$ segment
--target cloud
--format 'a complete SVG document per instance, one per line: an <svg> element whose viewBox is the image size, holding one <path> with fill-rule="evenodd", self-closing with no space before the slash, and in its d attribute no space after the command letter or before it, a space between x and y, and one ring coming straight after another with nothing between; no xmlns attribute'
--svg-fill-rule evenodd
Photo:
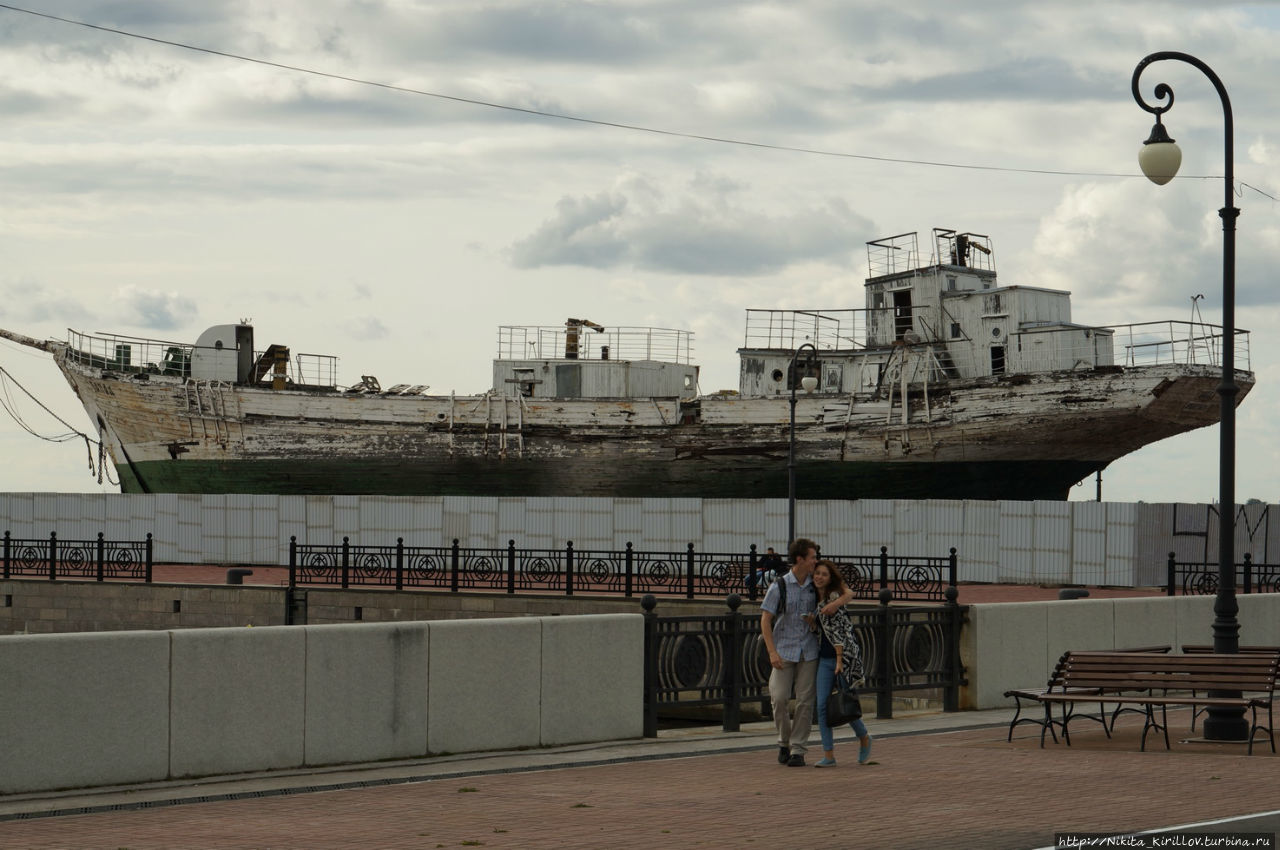
<svg viewBox="0 0 1280 850"><path fill-rule="evenodd" d="M846 265L851 261L852 235L870 230L870 223L841 200L830 200L819 206L795 208L785 213L769 213L745 207L733 197L745 188L741 182L714 175L698 174L681 190L671 195L650 178L627 178L613 188L590 196L561 198L552 217L509 248L511 263L518 268L571 265L604 269L622 267L672 274L756 276L777 272L790 266L813 262Z"/></svg>
<svg viewBox="0 0 1280 850"><path fill-rule="evenodd" d="M145 290L134 286L126 286L116 290L111 299L117 320L129 325L154 330L172 330L186 325L198 313L195 300L177 293Z"/></svg>

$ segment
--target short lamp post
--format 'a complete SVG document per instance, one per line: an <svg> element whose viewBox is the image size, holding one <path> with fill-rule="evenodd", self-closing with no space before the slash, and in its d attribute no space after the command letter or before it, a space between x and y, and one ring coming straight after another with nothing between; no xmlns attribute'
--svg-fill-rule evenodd
<svg viewBox="0 0 1280 850"><path fill-rule="evenodd" d="M1236 220L1240 212L1233 204L1233 124L1231 104L1224 85L1214 71L1197 58L1181 52L1164 51L1147 55L1135 68L1132 79L1132 94L1141 108L1155 115L1156 122L1139 155L1139 164L1146 176L1159 186L1169 182L1176 174L1181 162L1181 152L1165 130L1160 117L1174 104L1174 92L1168 84L1161 82L1154 89L1155 98L1164 105L1150 105L1142 98L1139 88L1139 78L1148 65L1161 60L1176 60L1192 65L1205 74L1216 89L1223 107L1225 134L1224 206L1219 210L1224 232L1223 268L1222 333L1223 337L1221 381L1217 389L1220 399L1219 512L1218 589L1214 607L1213 646L1215 653L1235 653L1239 651L1234 547L1235 497L1235 410L1237 391L1234 366L1235 324L1235 240ZM1250 731L1242 709L1210 708L1204 726L1204 738L1214 740L1246 740Z"/></svg>
<svg viewBox="0 0 1280 850"><path fill-rule="evenodd" d="M795 452L796 408L797 402L795 372L797 360L801 352L808 349L810 353L806 360L805 376L799 381L806 394L814 392L818 384L818 378L810 373L810 365L817 354L817 350L813 343L804 343L795 350L791 359L788 370L790 382L790 417L788 467L788 529L787 546L795 540L795 503L796 499Z"/></svg>

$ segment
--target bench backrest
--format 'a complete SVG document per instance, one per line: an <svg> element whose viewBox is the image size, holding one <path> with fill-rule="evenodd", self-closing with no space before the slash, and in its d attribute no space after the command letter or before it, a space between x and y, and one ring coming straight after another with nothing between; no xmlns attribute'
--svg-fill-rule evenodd
<svg viewBox="0 0 1280 850"><path fill-rule="evenodd" d="M1068 660L1074 655L1085 655L1097 653L1113 654L1118 653L1126 654L1133 653L1169 653L1173 648L1169 645L1154 645L1150 646L1106 650L1080 650L1063 652L1050 676L1046 687L1051 690L1063 688L1063 676Z"/></svg>
<svg viewBox="0 0 1280 850"><path fill-rule="evenodd" d="M1238 646L1238 653L1273 653L1280 652L1280 647L1274 646ZM1188 654L1207 654L1215 652L1212 645L1190 645L1184 644L1182 647L1182 652Z"/></svg>
<svg viewBox="0 0 1280 850"><path fill-rule="evenodd" d="M1108 690L1190 690L1273 691L1280 668L1280 652L1265 653L1164 655L1152 653L1069 652L1064 659L1061 678L1061 688L1092 688Z"/></svg>

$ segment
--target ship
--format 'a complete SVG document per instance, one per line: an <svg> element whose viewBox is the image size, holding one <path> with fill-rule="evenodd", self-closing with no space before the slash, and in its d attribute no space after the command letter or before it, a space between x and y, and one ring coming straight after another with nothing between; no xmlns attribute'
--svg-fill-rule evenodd
<svg viewBox="0 0 1280 850"><path fill-rule="evenodd" d="M297 353L281 343L255 348L254 326L246 322L210 327L193 344L69 330L66 340L38 340L0 328L0 336L49 352L79 398L125 493L216 493L758 498L786 497L791 480L800 499L894 498L1064 500L1072 486L1142 446L1218 422L1221 346L1235 345L1239 404L1253 385L1246 330L1225 341L1220 327L1196 319L1107 326L1073 323L1069 291L998 283L991 237L936 227L925 235L905 233L868 242L863 307L802 310L748 309L736 391L701 393L689 330L618 327L573 318L558 326L500 326L491 388L473 395L431 394L424 384L383 385L374 374L340 386L335 356Z"/></svg>

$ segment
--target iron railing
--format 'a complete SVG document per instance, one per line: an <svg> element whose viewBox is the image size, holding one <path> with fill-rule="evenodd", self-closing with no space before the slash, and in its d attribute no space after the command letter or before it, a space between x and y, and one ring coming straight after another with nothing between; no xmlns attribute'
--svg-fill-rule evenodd
<svg viewBox="0 0 1280 850"><path fill-rule="evenodd" d="M644 735L656 737L659 717L665 710L720 706L724 731L739 731L743 704L759 703L761 716L771 716L768 682L771 668L757 617L740 614L741 598L736 593L727 597L727 614L661 618L656 614L657 598L647 594L641 604L645 611L644 710ZM847 608L864 658L865 682L860 691L875 694L876 713L879 718L892 718L894 697L906 691L941 691L944 711L959 710L959 689L967 684L959 652L960 631L968 609L957 604L955 588L947 589L947 604L927 607L890 606L892 591L881 590L877 607Z"/></svg>
<svg viewBox="0 0 1280 850"><path fill-rule="evenodd" d="M151 583L153 567L153 540L150 532L143 541L107 541L100 531L95 540L64 540L51 533L47 539L14 539L9 531L4 531L2 575L4 580L19 577L58 579L133 580Z"/></svg>
<svg viewBox="0 0 1280 850"><path fill-rule="evenodd" d="M1166 595L1217 595L1219 584L1219 569L1217 564L1180 562L1175 561L1175 554L1170 552L1167 563ZM1235 565L1235 584L1237 589L1246 594L1280 592L1280 564L1253 564L1251 554L1243 554L1243 562Z"/></svg>
<svg viewBox="0 0 1280 850"><path fill-rule="evenodd" d="M459 591L619 594L627 597L646 594L681 595L690 599L748 590L746 578L756 572L761 559L754 543L746 553L699 552L691 542L684 552L642 552L627 543L624 550L577 549L570 540L562 550L519 548L512 539L505 548L461 547L457 538L447 547L406 546L400 537L393 546L352 545L348 537L335 544L308 544L289 538L289 586L322 585L348 587L425 588ZM957 586L957 553L953 547L945 557L890 556L886 546L878 554L832 557L857 599L875 599L878 591L893 587L895 598L910 601L942 602L946 588ZM757 588L748 588L754 599Z"/></svg>

